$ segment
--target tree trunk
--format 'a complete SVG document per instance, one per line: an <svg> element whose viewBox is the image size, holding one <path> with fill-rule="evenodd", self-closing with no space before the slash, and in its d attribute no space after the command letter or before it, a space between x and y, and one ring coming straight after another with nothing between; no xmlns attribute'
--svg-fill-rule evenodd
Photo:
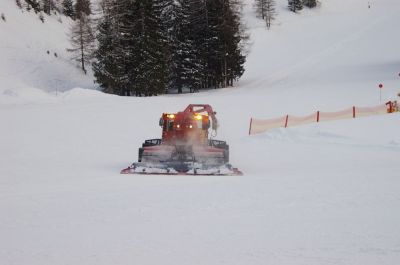
<svg viewBox="0 0 400 265"><path fill-rule="evenodd" d="M80 32L80 40L81 48L80 46L81 50L81 63L82 69L86 75L86 72L84 60L84 48L83 31L83 26L81 21L80 27L81 31Z"/></svg>

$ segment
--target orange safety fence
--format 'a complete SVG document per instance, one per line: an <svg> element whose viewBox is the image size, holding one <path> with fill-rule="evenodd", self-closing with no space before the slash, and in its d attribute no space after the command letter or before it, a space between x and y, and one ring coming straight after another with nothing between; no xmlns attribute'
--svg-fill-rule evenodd
<svg viewBox="0 0 400 265"><path fill-rule="evenodd" d="M350 108L341 111L331 112L324 112L318 111L312 114L305 116L298 116L286 115L278 118L266 119L257 119L251 118L250 122L249 135L261 133L273 128L298 126L315 122L327 121L344 119L360 117L390 113L394 112L399 111L399 107L396 101L391 101L377 106L369 107L358 107L354 106Z"/></svg>

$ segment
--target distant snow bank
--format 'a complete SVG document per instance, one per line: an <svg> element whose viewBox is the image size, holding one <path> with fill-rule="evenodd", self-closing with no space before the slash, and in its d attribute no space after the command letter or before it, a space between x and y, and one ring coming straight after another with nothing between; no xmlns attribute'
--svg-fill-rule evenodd
<svg viewBox="0 0 400 265"><path fill-rule="evenodd" d="M55 103L62 101L79 100L102 98L107 98L111 96L96 90L81 88L74 88L70 90L63 92L55 92L49 93L37 88L24 86L21 86L14 86L13 89L5 88L7 89L0 89L0 106L15 105L32 104Z"/></svg>
<svg viewBox="0 0 400 265"><path fill-rule="evenodd" d="M70 90L62 93L61 92L61 97L64 99L82 99L91 98L89 99L98 98L107 98L111 96L113 96L100 91L96 90L81 88L74 88Z"/></svg>

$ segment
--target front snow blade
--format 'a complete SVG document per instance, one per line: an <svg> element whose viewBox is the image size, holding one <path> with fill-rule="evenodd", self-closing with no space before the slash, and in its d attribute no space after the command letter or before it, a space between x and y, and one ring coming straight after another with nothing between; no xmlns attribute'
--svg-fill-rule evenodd
<svg viewBox="0 0 400 265"><path fill-rule="evenodd" d="M241 171L236 168L232 167L233 166L229 164L217 165L211 165L194 163L192 168L186 172L184 173L187 175L209 175L230 176L240 176L244 174Z"/></svg>
<svg viewBox="0 0 400 265"><path fill-rule="evenodd" d="M121 171L121 174L139 174L160 175L176 175L180 173L173 168L169 167L168 167L162 164L157 164L143 163L139 162L137 163L133 163L130 167L126 168Z"/></svg>
<svg viewBox="0 0 400 265"><path fill-rule="evenodd" d="M154 175L185 175L222 176L240 176L244 174L241 171L233 167L229 164L217 165L207 165L199 163L195 163L187 162L183 163L171 162L164 164L154 164L138 162L131 165L131 166L121 171L121 174L131 174Z"/></svg>

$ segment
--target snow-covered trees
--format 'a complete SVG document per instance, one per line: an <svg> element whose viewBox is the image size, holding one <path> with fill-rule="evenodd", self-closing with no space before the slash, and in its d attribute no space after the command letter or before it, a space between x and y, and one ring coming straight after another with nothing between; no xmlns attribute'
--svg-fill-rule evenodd
<svg viewBox="0 0 400 265"><path fill-rule="evenodd" d="M293 12L295 12L303 9L303 4L302 0L288 0L288 8Z"/></svg>
<svg viewBox="0 0 400 265"><path fill-rule="evenodd" d="M309 8L313 8L317 6L317 0L303 0L303 5L309 7Z"/></svg>
<svg viewBox="0 0 400 265"><path fill-rule="evenodd" d="M119 41L118 34L114 29L115 25L112 19L111 14L113 6L111 5L110 0L106 0L102 2L103 16L98 26L98 32L97 36L98 46L94 54L96 60L93 64L93 71L96 79L106 93L117 94L123 95L121 89L125 87L124 81L125 69L121 63L123 58L120 58L119 54L115 53L117 52L116 45Z"/></svg>
<svg viewBox="0 0 400 265"><path fill-rule="evenodd" d="M175 33L174 37L175 45L174 43L173 63L174 79L173 88L178 89L178 93L182 93L184 87L188 88L192 91L193 90L199 89L201 82L201 75L203 64L200 57L200 49L197 49L198 45L196 42L196 37L193 23L195 13L192 6L189 1L179 0L176 8L177 10L174 22Z"/></svg>
<svg viewBox="0 0 400 265"><path fill-rule="evenodd" d="M183 19L178 20L177 24L181 26L181 33L178 41L180 45L186 45L181 50L188 49L187 56L181 60L184 70L178 73L178 79L180 78L186 86L192 89L197 89L215 87L225 87L233 84L233 80L239 78L244 72L243 66L245 58L242 53L241 44L245 36L241 26L240 17L240 6L238 2L231 0L206 1L198 0L190 1L181 1Z"/></svg>
<svg viewBox="0 0 400 265"><path fill-rule="evenodd" d="M52 0L42 0L42 9L46 14L50 15L51 12L54 8L54 4Z"/></svg>
<svg viewBox="0 0 400 265"><path fill-rule="evenodd" d="M70 14L74 12L73 9L73 0L15 0L16 5L21 9L25 9L29 11L33 9L36 14L39 14L39 18L43 23L45 20L44 13L50 16L53 15L57 15L57 13L62 13L67 16L71 16ZM62 19L59 17L59 22ZM88 1L90 0L85 0Z"/></svg>
<svg viewBox="0 0 400 265"><path fill-rule="evenodd" d="M271 23L275 18L276 14L275 5L276 5L275 0L256 0L256 9L258 14L262 19L266 21L266 25L268 29L270 28L271 24Z"/></svg>
<svg viewBox="0 0 400 265"><path fill-rule="evenodd" d="M99 47L96 53L96 61L93 66L94 71L97 82L103 87L106 92L124 95L153 95L164 93L168 79L168 72L167 61L168 47L165 34L162 30L160 19L161 18L162 2L158 1L138 0L134 1L128 0L108 0L103 2L104 8L104 15L99 26L99 33L97 37L99 43Z"/></svg>
<svg viewBox="0 0 400 265"><path fill-rule="evenodd" d="M244 35L241 26L239 4L234 0L103 0L104 15L99 26L99 33L97 37L99 45L93 69L98 83L108 92L123 95L153 95L163 93L168 89L176 89L179 93L186 89L195 90L212 87L226 87L243 74L243 66L245 58L242 52L242 39ZM117 67L114 62L119 62Z"/></svg>
<svg viewBox="0 0 400 265"><path fill-rule="evenodd" d="M75 7L74 5L75 10L76 18L80 18L82 14L86 16L92 15L91 14L91 5L90 0L76 0Z"/></svg>
<svg viewBox="0 0 400 265"><path fill-rule="evenodd" d="M63 0L62 3L62 11L64 15L69 17L74 18L75 14L74 6L73 5L73 1L71 0Z"/></svg>
<svg viewBox="0 0 400 265"><path fill-rule="evenodd" d="M14 0L16 1L16 5L20 8L26 8L29 12L32 8L35 12L36 13L44 12L49 15L50 15L51 11L57 8L53 0L24 0L24 2L23 4L21 0Z"/></svg>
<svg viewBox="0 0 400 265"><path fill-rule="evenodd" d="M240 43L244 37L240 23L240 10L239 1L232 1L224 0L222 2L221 19L218 26L218 33L219 47L220 47L218 56L219 62L221 65L221 79L219 83L216 83L216 87L226 87L233 84L233 81L241 76L244 72L243 65L245 61L245 57L242 53ZM218 68L216 70L218 74Z"/></svg>
<svg viewBox="0 0 400 265"><path fill-rule="evenodd" d="M166 36L162 30L161 22L162 0L135 0L133 12L126 17L132 17L132 21L127 21L127 25L132 27L128 35L125 35L125 40L130 44L129 49L131 52L130 69L129 76L133 90L136 94L145 95L156 95L165 92L168 79L166 51L168 50Z"/></svg>
<svg viewBox="0 0 400 265"><path fill-rule="evenodd" d="M36 12L34 13L38 13L42 11L40 6L40 2L39 4L38 0L25 0L26 4L27 11L32 9Z"/></svg>

